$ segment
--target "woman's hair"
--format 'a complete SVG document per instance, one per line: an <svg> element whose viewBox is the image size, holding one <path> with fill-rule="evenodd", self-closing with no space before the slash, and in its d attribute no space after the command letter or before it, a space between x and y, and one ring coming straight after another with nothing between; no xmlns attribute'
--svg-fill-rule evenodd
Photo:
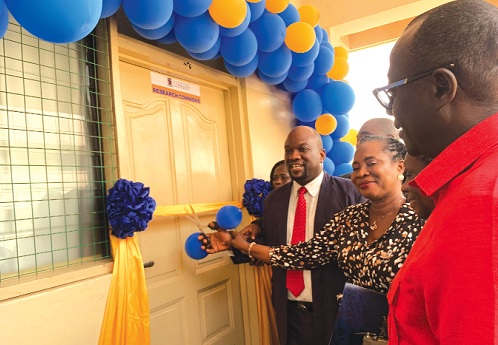
<svg viewBox="0 0 498 345"><path fill-rule="evenodd" d="M394 162L398 161L403 160L407 152L405 145L400 141L396 139L390 137L374 136L370 135L362 138L359 143L358 146L366 142L373 141L378 141L384 144L384 151L392 154L392 161Z"/></svg>
<svg viewBox="0 0 498 345"><path fill-rule="evenodd" d="M270 184L272 184L273 178L273 176L277 167L285 163L284 160L281 160L274 164L274 165L271 170L270 177Z"/></svg>

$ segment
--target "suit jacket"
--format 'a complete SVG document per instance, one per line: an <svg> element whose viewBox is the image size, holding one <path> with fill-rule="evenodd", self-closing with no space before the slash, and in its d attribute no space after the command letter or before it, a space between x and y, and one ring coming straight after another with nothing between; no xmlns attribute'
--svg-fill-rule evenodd
<svg viewBox="0 0 498 345"><path fill-rule="evenodd" d="M312 282L313 314L320 331L319 338L323 340L323 344L328 344L334 325L338 309L338 304L336 295L342 293L345 282L344 277L334 262L312 270L311 276ZM324 177L320 189L314 223L314 233L319 232L328 220L332 219L333 215L350 205L366 201L358 192L350 180L331 176L324 172ZM273 190L266 198L264 204L264 216L257 221L262 230L261 238L256 241L272 246L286 244L287 234L287 218L292 182ZM273 266L272 289L272 297L276 315L276 319L280 343L282 345L287 344L287 303L286 270Z"/></svg>

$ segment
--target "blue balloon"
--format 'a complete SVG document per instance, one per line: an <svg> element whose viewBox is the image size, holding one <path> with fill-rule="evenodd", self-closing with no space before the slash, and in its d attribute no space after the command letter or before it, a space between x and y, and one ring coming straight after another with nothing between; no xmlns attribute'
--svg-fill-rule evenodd
<svg viewBox="0 0 498 345"><path fill-rule="evenodd" d="M341 81L331 81L323 87L321 95L324 108L330 113L334 115L342 115L348 113L352 108L355 102L355 95L353 90L349 84L345 82Z"/></svg>
<svg viewBox="0 0 498 345"><path fill-rule="evenodd" d="M12 15L19 24L33 35L43 40L55 43L68 43L77 41L87 36L96 26L100 18L102 11L103 4L102 0L82 0L78 1L56 0L47 0L43 1L31 0L6 0L5 4Z"/></svg>
<svg viewBox="0 0 498 345"><path fill-rule="evenodd" d="M322 43L323 39L323 33L322 28L318 25L317 24L314 28L314 29L316 36L316 37L320 44Z"/></svg>
<svg viewBox="0 0 498 345"><path fill-rule="evenodd" d="M354 149L353 145L348 142L342 142L337 140L335 141L331 150L327 153L327 157L331 158L336 166L344 163L348 163L352 161L354 154L355 149Z"/></svg>
<svg viewBox="0 0 498 345"><path fill-rule="evenodd" d="M302 121L298 119L297 118L296 125L297 126L306 126L310 127L314 129L316 129L315 126L315 121L307 122Z"/></svg>
<svg viewBox="0 0 498 345"><path fill-rule="evenodd" d="M302 67L294 66L291 63L291 67L289 69L289 73L288 78L293 80L296 81L307 81L313 73L314 69L314 64L313 62L308 65L306 65Z"/></svg>
<svg viewBox="0 0 498 345"><path fill-rule="evenodd" d="M224 64L228 72L232 75L239 78L245 78L253 74L257 68L258 64L258 59L259 57L257 53L254 58L248 64L240 66L235 66L230 64L226 61L224 61Z"/></svg>
<svg viewBox="0 0 498 345"><path fill-rule="evenodd" d="M242 66L247 64L252 61L257 53L257 41L255 36L251 29L247 28L244 32L237 36L233 37L229 37L221 36L221 46L220 50L221 54L225 61L234 66Z"/></svg>
<svg viewBox="0 0 498 345"><path fill-rule="evenodd" d="M310 89L306 89L297 93L293 101L293 111L296 117L297 118L302 121L307 122L315 121L322 113L322 102L318 93Z"/></svg>
<svg viewBox="0 0 498 345"><path fill-rule="evenodd" d="M264 82L269 85L277 85L281 83L287 78L288 72L286 72L280 76L272 77L266 75L259 70L258 71L258 75L260 79Z"/></svg>
<svg viewBox="0 0 498 345"><path fill-rule="evenodd" d="M321 74L326 74L332 68L334 61L334 52L327 48L322 46L320 46L319 53L317 57L314 62L315 66L314 71L314 73L318 75Z"/></svg>
<svg viewBox="0 0 498 345"><path fill-rule="evenodd" d="M334 53L334 49L332 45L328 42L322 41L323 42L319 45L322 47L325 47L329 49Z"/></svg>
<svg viewBox="0 0 498 345"><path fill-rule="evenodd" d="M198 260L205 258L208 254L206 251L201 249L202 243L198 240L198 236L202 233L198 232L196 232L188 236L188 237L185 242L185 251L189 257L193 259Z"/></svg>
<svg viewBox="0 0 498 345"><path fill-rule="evenodd" d="M214 58L219 52L221 44L221 37L219 37L217 41L213 47L207 51L202 53L195 53L187 51L188 54L194 58L201 61L210 60Z"/></svg>
<svg viewBox="0 0 498 345"><path fill-rule="evenodd" d="M148 39L151 40L156 40L161 38L165 36L172 30L175 20L175 15L173 14L169 20L162 26L160 28L154 29L148 30L150 29L143 29L133 24L131 24L134 30L143 37Z"/></svg>
<svg viewBox="0 0 498 345"><path fill-rule="evenodd" d="M207 51L215 45L219 36L219 26L211 17L208 12L206 12L199 16L191 18L178 15L176 17L174 25L176 37L181 46L188 51L195 53L202 53Z"/></svg>
<svg viewBox="0 0 498 345"><path fill-rule="evenodd" d="M232 205L226 205L219 209L216 215L216 221L218 225L222 228L227 230L230 229L234 229L241 223L242 219L242 214L241 210L237 207Z"/></svg>
<svg viewBox="0 0 498 345"><path fill-rule="evenodd" d="M206 12L209 8L213 0L173 0L174 4L173 11L178 14L184 17L196 17Z"/></svg>
<svg viewBox="0 0 498 345"><path fill-rule="evenodd" d="M123 8L126 15L130 21L133 24L144 29L156 29L164 25L170 18L173 13L173 0L122 0ZM72 3L72 1L67 1L68 3Z"/></svg>
<svg viewBox="0 0 498 345"><path fill-rule="evenodd" d="M253 22L257 20L265 11L266 4L266 0L262 0L260 1L255 3L253 2L248 2L248 4L251 10L251 17L250 22Z"/></svg>
<svg viewBox="0 0 498 345"><path fill-rule="evenodd" d="M327 156L326 156L323 162L323 168L329 175L333 175L335 170L335 165L333 161Z"/></svg>
<svg viewBox="0 0 498 345"><path fill-rule="evenodd" d="M333 139L339 139L343 137L349 132L350 128L350 124L349 120L346 116L340 115L334 115L335 118L337 122L337 125L334 131L330 134Z"/></svg>
<svg viewBox="0 0 498 345"><path fill-rule="evenodd" d="M275 86L279 89L285 92L290 92L283 86L283 82L280 83L276 85Z"/></svg>
<svg viewBox="0 0 498 345"><path fill-rule="evenodd" d="M326 30L322 28L322 34L323 38L322 39L322 43L325 42L329 42L329 36Z"/></svg>
<svg viewBox="0 0 498 345"><path fill-rule="evenodd" d="M171 31L165 36L159 39L158 38L158 42L165 44L172 44L177 42L176 35L173 27Z"/></svg>
<svg viewBox="0 0 498 345"><path fill-rule="evenodd" d="M234 37L239 35L247 29L249 25L251 17L251 12L250 7L248 3L246 3L247 9L246 17L245 18L243 22L238 26L234 28L226 28L222 26L220 26L220 35L228 37Z"/></svg>
<svg viewBox="0 0 498 345"><path fill-rule="evenodd" d="M1 0L0 17L0 38L2 38L5 34L8 27L9 21L9 13L7 8L4 2L2 1Z"/></svg>
<svg viewBox="0 0 498 345"><path fill-rule="evenodd" d="M292 55L290 50L284 43L279 48L272 52L268 53L260 52L258 66L259 70L267 76L272 77L282 76L285 72L288 72L292 62Z"/></svg>
<svg viewBox="0 0 498 345"><path fill-rule="evenodd" d="M284 20L286 27L296 22L300 21L300 15L296 7L290 3L289 3L285 10L277 14Z"/></svg>
<svg viewBox="0 0 498 345"><path fill-rule="evenodd" d="M283 87L289 92L298 92L302 90L306 87L307 83L307 81L306 80L300 81L295 81L291 79L287 76L287 77L283 82Z"/></svg>
<svg viewBox="0 0 498 345"><path fill-rule="evenodd" d="M249 25L249 26L257 38L258 46L258 51L265 52L272 52L281 47L284 42L286 34L286 27L282 18L275 14L267 12L263 14L260 18Z"/></svg>
<svg viewBox="0 0 498 345"><path fill-rule="evenodd" d="M333 145L333 140L331 136L329 135L321 135L322 143L322 145L325 151L328 152L330 151Z"/></svg>
<svg viewBox="0 0 498 345"><path fill-rule="evenodd" d="M103 0L103 6L100 18L107 18L111 16L116 13L121 5L121 0Z"/></svg>
<svg viewBox="0 0 498 345"><path fill-rule="evenodd" d="M315 42L312 48L308 51L304 53L298 53L292 52L292 64L293 66L302 67L311 63L315 60L319 53L319 49L320 45L317 39L315 39Z"/></svg>
<svg viewBox="0 0 498 345"><path fill-rule="evenodd" d="M336 166L334 172L334 176L340 176L342 175L351 173L353 170L352 165L349 163L343 163Z"/></svg>
<svg viewBox="0 0 498 345"><path fill-rule="evenodd" d="M327 75L324 74L318 75L313 74L308 80L307 88L311 89L317 92L317 93L321 93L325 85L327 85L330 81L330 80Z"/></svg>

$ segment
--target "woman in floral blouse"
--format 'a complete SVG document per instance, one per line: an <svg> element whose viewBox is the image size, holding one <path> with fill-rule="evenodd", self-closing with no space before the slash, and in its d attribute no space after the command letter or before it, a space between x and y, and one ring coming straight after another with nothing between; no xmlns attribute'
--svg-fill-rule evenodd
<svg viewBox="0 0 498 345"><path fill-rule="evenodd" d="M233 246L253 257L286 269L311 269L336 260L346 277L348 282L386 294L392 280L403 264L423 225L423 220L419 218L404 198L401 189L403 178L406 149L402 143L392 138L370 136L362 139L355 154L351 179L362 195L370 200L361 204L350 206L335 215L319 234L310 240L293 245L270 247L248 242L248 238L256 235L252 233L240 233L230 242Z"/></svg>

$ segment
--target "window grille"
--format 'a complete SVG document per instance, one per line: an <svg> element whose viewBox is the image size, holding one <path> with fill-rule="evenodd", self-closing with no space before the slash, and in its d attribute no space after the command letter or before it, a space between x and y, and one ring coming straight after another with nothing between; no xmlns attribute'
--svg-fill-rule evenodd
<svg viewBox="0 0 498 345"><path fill-rule="evenodd" d="M114 182L117 174L113 140L113 114L111 110L107 30L101 21L95 31L83 40L68 44L52 44L34 37L11 18L7 32L0 42L0 286L52 274L60 269L91 265L110 256L107 221L105 214L106 176Z"/></svg>

